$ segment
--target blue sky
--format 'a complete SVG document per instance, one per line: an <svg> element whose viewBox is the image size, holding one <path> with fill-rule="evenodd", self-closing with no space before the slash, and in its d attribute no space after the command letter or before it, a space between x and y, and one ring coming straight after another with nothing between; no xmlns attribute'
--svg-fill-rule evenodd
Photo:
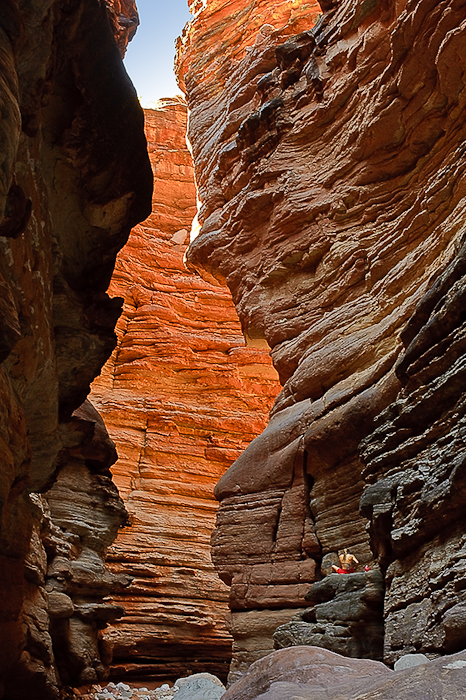
<svg viewBox="0 0 466 700"><path fill-rule="evenodd" d="M134 84L143 106L150 107L153 102L162 97L170 97L180 93L173 74L173 66L175 49L174 44L175 39L181 32L185 24L190 18L186 0L136 0L140 18L140 25L134 38L129 44L125 60L126 69Z"/></svg>

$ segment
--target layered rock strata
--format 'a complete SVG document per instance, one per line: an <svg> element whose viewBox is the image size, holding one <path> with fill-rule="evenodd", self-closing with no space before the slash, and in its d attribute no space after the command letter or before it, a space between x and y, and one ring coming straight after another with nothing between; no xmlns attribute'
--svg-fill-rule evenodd
<svg viewBox="0 0 466 700"><path fill-rule="evenodd" d="M105 634L113 648L113 678L176 678L189 672L210 671L225 679L231 655L231 638L225 626L228 591L213 569L210 557L210 537L217 507L213 494L214 485L249 442L262 431L279 385L266 348L246 348L228 288L217 283L211 284L186 269L183 260L196 207L192 160L186 145L186 105L179 99L164 100L156 110L146 110L146 132L154 175L153 214L131 233L127 246L120 252L109 292L124 297L123 313L117 325L118 345L92 389L92 400L103 417L120 456L112 471L129 514L130 526L121 531L108 556L112 571L133 577L131 586L112 598L126 609L126 615Z"/></svg>
<svg viewBox="0 0 466 700"><path fill-rule="evenodd" d="M132 86L124 70L103 2L82 0L66 6L60 2L4 0L0 16L1 71L0 280L0 451L2 466L0 477L0 696L5 685L7 698L55 698L60 681L50 629L48 600L44 587L47 567L54 555L47 529L52 527L44 499L28 495L49 489L61 468L75 469L79 451L84 459L95 428L93 419L83 430L84 420L72 417L73 411L83 403L91 383L115 345L113 327L120 311L120 301L110 299L105 293L118 249L123 245L131 227L149 213L152 182L143 129L142 114ZM109 528L117 528L121 518L121 505L112 491L115 508ZM79 558L76 538L57 546L56 554L77 546L72 558Z"/></svg>
<svg viewBox="0 0 466 700"><path fill-rule="evenodd" d="M444 652L460 627L461 608L446 612L461 589L461 541L453 519L461 510L461 459L462 445L456 425L454 377L459 377L461 318L446 322L455 294L460 300L459 281L451 289L440 275L456 260L464 232L465 25L463 0L402 2L323 1L315 28L315 8L300 3L298 23L279 13L291 4L279 3L269 15L260 3L241 1L233 5L214 1L192 6L195 17L179 46L179 82L186 88L190 117L189 137L193 150L200 201L199 234L188 250L189 265L228 282L244 329L250 338L266 338L283 385L268 426L219 481L216 492L221 503L213 543L213 558L222 578L231 586L230 601L239 639L253 616L272 620L280 612L302 608L309 583L319 577L321 557L347 545L363 565L376 554L384 572L388 564L388 661L408 645L411 612L416 621L415 647L426 647L429 628L440 631L430 650ZM373 430L374 420L392 401L397 400L364 450L365 470L357 445ZM233 665L233 677L255 657L251 643ZM358 512L365 479L376 484ZM404 487L400 463L412 472ZM323 635L322 644L334 649L331 635ZM447 542L449 555L442 560L439 547ZM428 299L406 326L425 293ZM434 625L435 609L446 619ZM414 345L401 360L404 343ZM445 579L451 582L440 594L439 587ZM374 614L374 623L381 625L381 612ZM430 603L421 601L428 589ZM445 443L450 458L439 449Z"/></svg>
<svg viewBox="0 0 466 700"><path fill-rule="evenodd" d="M344 574L333 573L312 585L305 598L312 607L297 615L296 619L277 628L274 634L274 644L277 649L293 646L306 645L326 647L330 638L332 648L347 657L364 658L382 657L383 652L384 632L382 619L383 603L383 579L380 569L375 568L367 572Z"/></svg>
<svg viewBox="0 0 466 700"><path fill-rule="evenodd" d="M406 349L395 367L402 388L396 400L377 418L375 431L361 444L367 485L362 498L362 512L369 518L372 544L386 570L385 623L385 657L391 663L404 654L420 651L427 654L452 653L464 649L466 634L466 547L464 506L466 498L465 408L463 375L466 356L464 308L463 299L466 287L466 246L464 242L454 259L421 300L402 335ZM459 239L464 239L464 228Z"/></svg>

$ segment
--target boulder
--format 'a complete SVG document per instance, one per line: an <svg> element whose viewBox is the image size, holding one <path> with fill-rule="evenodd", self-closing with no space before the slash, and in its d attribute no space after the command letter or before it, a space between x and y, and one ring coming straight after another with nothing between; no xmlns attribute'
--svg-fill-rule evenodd
<svg viewBox="0 0 466 700"><path fill-rule="evenodd" d="M176 680L175 687L180 688L176 693L177 700L218 700L225 695L225 688L219 679L207 673L199 673L186 678Z"/></svg>
<svg viewBox="0 0 466 700"><path fill-rule="evenodd" d="M428 657L423 654L406 654L397 660L394 665L394 670L399 671L410 668L430 662L429 661Z"/></svg>
<svg viewBox="0 0 466 700"><path fill-rule="evenodd" d="M413 700L423 700L430 698L441 700L456 700L463 695L462 687L466 657L466 652L436 659L428 663L413 666L394 672L377 662L345 658L331 652L310 647L296 647L278 651L253 664L246 675L230 687L224 696L224 700L282 700L286 698L298 698L302 700L368 700L375 697L385 700L397 700L408 697Z"/></svg>
<svg viewBox="0 0 466 700"><path fill-rule="evenodd" d="M381 679L394 673L380 662L369 660L349 659L327 650L311 646L298 646L276 651L252 664L244 676L230 687L223 696L224 700L253 700L264 697L278 699L281 691L281 698L291 696L290 690L301 697L302 693L325 691L328 687L332 693L343 684L358 683L362 677Z"/></svg>

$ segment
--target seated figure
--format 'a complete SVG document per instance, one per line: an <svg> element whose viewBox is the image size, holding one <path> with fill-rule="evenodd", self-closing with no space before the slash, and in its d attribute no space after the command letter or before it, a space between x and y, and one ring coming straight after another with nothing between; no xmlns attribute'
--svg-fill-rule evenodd
<svg viewBox="0 0 466 700"><path fill-rule="evenodd" d="M338 553L341 566L339 567L332 565L332 568L336 573L343 574L353 573L355 570L352 564L354 563L358 564L359 562L356 557L352 554L348 552L347 547Z"/></svg>

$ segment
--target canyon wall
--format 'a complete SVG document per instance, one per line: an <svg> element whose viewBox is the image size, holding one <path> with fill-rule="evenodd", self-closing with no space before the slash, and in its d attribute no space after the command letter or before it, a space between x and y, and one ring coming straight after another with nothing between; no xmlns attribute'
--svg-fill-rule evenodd
<svg viewBox="0 0 466 700"><path fill-rule="evenodd" d="M186 269L183 260L196 207L192 160L186 145L187 110L180 98L162 100L156 110L145 110L145 128L154 177L153 212L144 223L134 228L124 249L119 254L109 293L124 298L123 313L117 324L118 345L92 388L91 400L102 416L120 456L112 471L130 518L108 553L108 562L114 574L132 577L132 584L113 597L114 603L125 607L126 615L107 630L104 637L113 647L112 677L116 679L175 679L190 672L209 671L226 678L231 656L231 638L226 627L228 589L217 576L210 559L210 540L217 506L213 494L214 485L253 438L263 430L279 385L266 348L247 348L230 294L226 286L206 281Z"/></svg>
<svg viewBox="0 0 466 700"><path fill-rule="evenodd" d="M466 32L464 0L397 0L322 0L320 9L313 4L207 0L192 3L194 18L179 42L178 73L190 110L189 130L199 194L199 234L188 250L187 262L207 277L227 280L246 336L268 342L283 388L275 403L268 426L231 467L215 489L220 505L213 541L213 559L222 579L229 584L235 646L232 679L273 646L272 632L297 614L303 627L329 649L386 659L390 663L408 649L436 654L456 650L464 637L464 480L462 424L463 245L466 184L464 176ZM342 617L343 606L326 606L316 592L310 611L305 596L312 582L328 573L340 547L347 547L374 572L375 595L361 593L361 615ZM374 633L365 646L361 641L370 629Z"/></svg>
<svg viewBox="0 0 466 700"><path fill-rule="evenodd" d="M133 39L139 25L139 17L136 5L135 0L105 0L107 14L111 23L113 33L117 43L121 56L124 57L128 43Z"/></svg>
<svg viewBox="0 0 466 700"><path fill-rule="evenodd" d="M99 654L99 628L105 625L103 617L122 613L114 608L103 613L98 603L114 583L105 573L101 554L127 516L107 471L115 452L96 413L88 405L74 413L86 398L91 383L115 345L114 326L120 312L120 301L105 294L116 257L132 226L149 214L152 181L143 129L143 115L123 66L104 3L94 0L80 0L71 5L51 0L4 0L0 18L1 67L0 272L0 450L2 465L0 476L0 697L45 699L57 697L60 684L100 678L106 671ZM49 503L41 494L50 489L61 471L62 484L51 490Z"/></svg>

